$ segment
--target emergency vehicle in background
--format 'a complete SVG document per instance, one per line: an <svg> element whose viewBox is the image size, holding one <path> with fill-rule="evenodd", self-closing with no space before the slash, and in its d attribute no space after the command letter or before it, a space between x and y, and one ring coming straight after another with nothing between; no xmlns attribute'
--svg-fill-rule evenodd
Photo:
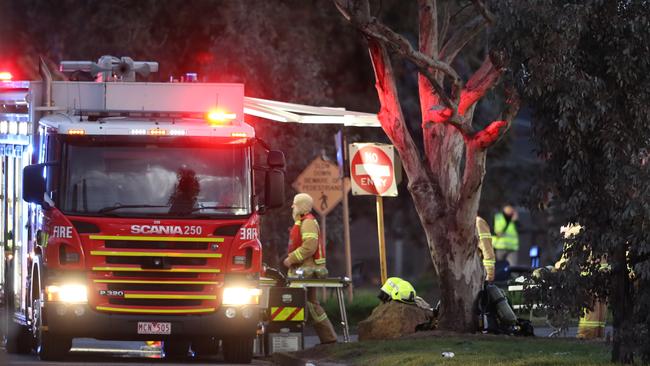
<svg viewBox="0 0 650 366"><path fill-rule="evenodd" d="M0 134L16 136L12 144L3 139L4 181L3 219L10 237L2 230L8 268L4 268L9 313L7 347L10 352L23 353L35 349L42 360L59 360L70 350L73 337L128 340L164 340L166 355L186 355L190 346L197 353L215 353L220 340L226 362L250 363L259 319L261 248L258 236L259 214L284 204L284 153L270 150L255 137L255 129L244 121L244 86L240 84L135 82L136 75L157 71L157 63L105 56L97 62L61 62L61 72L89 72L102 82L53 81L45 65L41 65L43 82L5 81L0 84ZM254 180L264 174L264 194L256 192ZM261 145L267 159L262 165L253 160Z"/></svg>

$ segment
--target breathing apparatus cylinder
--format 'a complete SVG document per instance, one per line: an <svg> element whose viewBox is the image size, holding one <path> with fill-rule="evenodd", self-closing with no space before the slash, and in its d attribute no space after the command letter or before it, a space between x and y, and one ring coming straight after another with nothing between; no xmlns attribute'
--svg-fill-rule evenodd
<svg viewBox="0 0 650 366"><path fill-rule="evenodd" d="M506 325L517 325L517 318L514 312L508 302L507 299L501 289L496 286L492 285L488 285L486 288L490 302L495 306L497 314L499 321Z"/></svg>

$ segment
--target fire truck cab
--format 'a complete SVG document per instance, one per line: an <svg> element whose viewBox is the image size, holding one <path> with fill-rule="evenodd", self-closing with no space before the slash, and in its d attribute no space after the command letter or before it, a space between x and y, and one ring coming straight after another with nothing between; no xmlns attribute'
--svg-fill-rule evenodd
<svg viewBox="0 0 650 366"><path fill-rule="evenodd" d="M256 139L254 128L244 121L244 86L239 84L135 82L135 75L157 71L157 63L104 57L97 62L62 62L63 72L84 71L97 75L100 82L53 81L43 66L43 81L24 83L31 125L31 164L25 166L22 173L23 224L14 235L25 239L16 247L7 270L11 272L10 319L7 345L9 352L28 352L34 347L41 359L56 360L64 357L76 337L128 340L163 340L167 356L184 356L190 347L197 353L214 353L221 342L226 362L250 363L259 318L261 257L259 234L259 214L284 204L284 155ZM260 145L264 149L265 162L255 162ZM255 177L264 177L260 192L256 191Z"/></svg>

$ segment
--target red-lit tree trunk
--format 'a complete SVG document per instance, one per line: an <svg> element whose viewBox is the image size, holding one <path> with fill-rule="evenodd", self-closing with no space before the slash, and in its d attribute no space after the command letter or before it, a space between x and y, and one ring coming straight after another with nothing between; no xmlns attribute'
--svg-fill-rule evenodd
<svg viewBox="0 0 650 366"><path fill-rule="evenodd" d="M491 15L479 0L473 1L478 14L476 18L459 28L457 32L446 38L447 18L439 26L436 0L419 0L419 50L414 49L407 40L382 24L370 14L368 0L334 0L341 13L366 36L376 79L376 87L381 106L379 117L382 127L398 151L409 180L408 187L426 235L431 257L440 279L441 299L440 328L466 332L475 331L474 303L485 276L478 252L475 225L485 167L486 149L493 144L508 127L518 108L517 97L510 98L502 120L494 121L481 131L474 131L472 124L475 103L491 89L501 76L503 61L496 55L489 56L465 85L450 65L460 50L493 20ZM388 51L389 49L414 63L419 69L419 90L425 151L419 151L407 129L401 108Z"/></svg>

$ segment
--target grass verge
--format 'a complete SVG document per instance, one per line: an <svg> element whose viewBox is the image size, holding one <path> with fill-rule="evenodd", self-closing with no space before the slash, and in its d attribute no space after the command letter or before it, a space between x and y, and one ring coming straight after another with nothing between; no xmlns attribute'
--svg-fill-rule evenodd
<svg viewBox="0 0 650 366"><path fill-rule="evenodd" d="M346 309L349 325L354 328L361 321L367 318L371 314L373 309L380 303L379 299L377 298L378 290L364 289L354 291L354 300L351 302L346 302ZM340 315L339 306L335 295L332 294L327 300L321 303L333 324L339 324L341 320Z"/></svg>
<svg viewBox="0 0 650 366"><path fill-rule="evenodd" d="M296 355L304 360L323 361L348 365L362 365L385 366L401 365L408 366L441 365L510 365L514 366L535 365L609 365L610 349L604 343L561 339L530 338L484 335L443 335L438 331L419 333L417 338L383 341L370 341L322 346L296 353ZM442 352L452 352L456 355L452 358L442 357Z"/></svg>

